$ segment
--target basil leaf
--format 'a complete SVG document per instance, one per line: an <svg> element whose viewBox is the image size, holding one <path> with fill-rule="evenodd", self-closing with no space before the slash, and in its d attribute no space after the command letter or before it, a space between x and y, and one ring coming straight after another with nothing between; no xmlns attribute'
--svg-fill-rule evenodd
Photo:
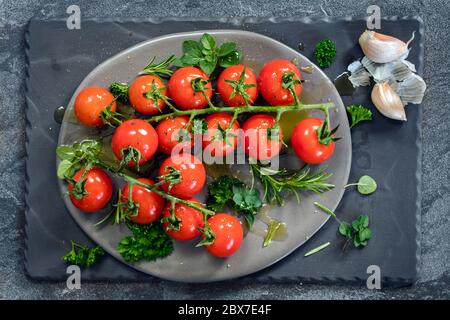
<svg viewBox="0 0 450 320"><path fill-rule="evenodd" d="M219 57L226 56L232 52L236 50L236 44L232 42L225 42L227 43L223 43L219 48L217 53Z"/></svg>
<svg viewBox="0 0 450 320"><path fill-rule="evenodd" d="M200 41L203 47L204 48L212 51L215 47L216 45L214 37L207 33L203 34Z"/></svg>
<svg viewBox="0 0 450 320"><path fill-rule="evenodd" d="M226 68L228 67L239 63L241 56L239 52L237 51L233 51L225 56L223 56L219 57L219 63L220 67Z"/></svg>
<svg viewBox="0 0 450 320"><path fill-rule="evenodd" d="M72 160L75 155L75 153L72 147L71 146L61 145L56 148L56 153L60 160Z"/></svg>
<svg viewBox="0 0 450 320"><path fill-rule="evenodd" d="M193 57L201 58L202 56L202 50L201 46L197 41L191 40L187 40L183 42L183 52L186 54L188 54Z"/></svg>
<svg viewBox="0 0 450 320"><path fill-rule="evenodd" d="M71 168L73 164L70 160L69 160L66 159L61 161L57 169L57 174L58 178L63 179L64 179L66 174Z"/></svg>
<svg viewBox="0 0 450 320"><path fill-rule="evenodd" d="M183 65L183 66L190 65L192 66L197 64L200 60L200 58L191 56L190 54L185 54L180 60Z"/></svg>
<svg viewBox="0 0 450 320"><path fill-rule="evenodd" d="M207 74L210 75L214 70L216 66L217 62L217 60L210 62L204 59L201 59L199 63L200 68Z"/></svg>

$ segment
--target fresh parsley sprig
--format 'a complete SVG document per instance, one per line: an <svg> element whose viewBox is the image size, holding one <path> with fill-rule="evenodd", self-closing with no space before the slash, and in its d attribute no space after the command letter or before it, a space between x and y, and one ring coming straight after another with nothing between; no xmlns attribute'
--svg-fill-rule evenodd
<svg viewBox="0 0 450 320"><path fill-rule="evenodd" d="M351 120L350 128L352 128L359 123L363 121L368 121L372 120L372 111L367 108L361 105L351 105L346 107L347 112L350 116Z"/></svg>
<svg viewBox="0 0 450 320"><path fill-rule="evenodd" d="M71 264L75 264L76 265L89 267L93 265L99 261L100 257L104 255L104 250L100 246L96 246L91 248L85 245L78 244L71 239L71 250L62 257L63 260Z"/></svg>
<svg viewBox="0 0 450 320"><path fill-rule="evenodd" d="M233 42L226 42L217 47L216 42L214 37L207 33L204 33L199 41L191 40L187 40L183 42L183 56L175 60L173 64L180 67L187 66L199 66L205 73L209 75L216 69L217 65L224 68L239 63L241 56L240 52L236 50L236 44Z"/></svg>
<svg viewBox="0 0 450 320"><path fill-rule="evenodd" d="M133 263L141 260L152 261L166 257L173 252L173 243L170 237L165 233L163 229L159 224L155 223L148 225L141 225L130 222L126 224L132 233L132 235L121 240L117 247L119 252L126 262Z"/></svg>
<svg viewBox="0 0 450 320"><path fill-rule="evenodd" d="M260 195L258 190L247 186L240 180L229 176L221 176L210 184L208 190L208 197L206 203L208 208L216 212L221 212L226 204L234 211L243 215L245 219L247 227L250 229L254 222L255 217L262 205Z"/></svg>

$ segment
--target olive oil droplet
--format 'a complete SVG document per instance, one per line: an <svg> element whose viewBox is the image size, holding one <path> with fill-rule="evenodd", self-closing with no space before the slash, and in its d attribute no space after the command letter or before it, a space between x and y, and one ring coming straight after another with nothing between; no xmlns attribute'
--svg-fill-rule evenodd
<svg viewBox="0 0 450 320"><path fill-rule="evenodd" d="M66 109L66 107L62 106L61 106L56 109L55 108L54 115L54 119L57 123L61 124L63 120Z"/></svg>

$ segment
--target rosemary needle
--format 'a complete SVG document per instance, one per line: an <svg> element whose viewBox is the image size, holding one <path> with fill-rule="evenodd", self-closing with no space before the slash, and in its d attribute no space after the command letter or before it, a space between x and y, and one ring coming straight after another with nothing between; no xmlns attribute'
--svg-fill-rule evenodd
<svg viewBox="0 0 450 320"><path fill-rule="evenodd" d="M305 253L304 257L306 257L316 253L322 250L330 245L330 242L327 242L311 250L306 253Z"/></svg>

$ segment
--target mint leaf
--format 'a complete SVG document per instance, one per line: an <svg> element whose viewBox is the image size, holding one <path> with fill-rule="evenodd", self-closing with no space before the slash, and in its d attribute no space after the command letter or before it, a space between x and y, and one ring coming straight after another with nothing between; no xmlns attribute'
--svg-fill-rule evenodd
<svg viewBox="0 0 450 320"><path fill-rule="evenodd" d="M236 50L236 44L232 42L228 42L224 43L219 47L218 54L219 57L227 56L227 55Z"/></svg>

